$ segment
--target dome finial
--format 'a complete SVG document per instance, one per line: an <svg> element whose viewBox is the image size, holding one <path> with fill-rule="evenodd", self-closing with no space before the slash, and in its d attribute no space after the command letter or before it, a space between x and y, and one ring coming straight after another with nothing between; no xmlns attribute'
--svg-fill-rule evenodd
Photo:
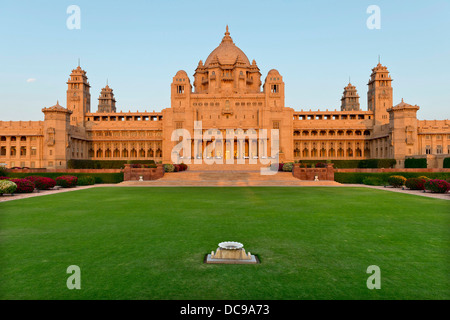
<svg viewBox="0 0 450 320"><path fill-rule="evenodd" d="M228 36L230 35L229 30L229 28L227 24L226 26L226 30L225 35Z"/></svg>

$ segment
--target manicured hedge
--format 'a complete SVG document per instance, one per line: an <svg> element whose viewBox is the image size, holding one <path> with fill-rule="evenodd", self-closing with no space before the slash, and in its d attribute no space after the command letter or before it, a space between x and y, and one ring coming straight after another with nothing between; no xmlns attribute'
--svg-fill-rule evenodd
<svg viewBox="0 0 450 320"><path fill-rule="evenodd" d="M12 194L16 191L17 187L17 186L14 182L7 180L1 180L0 183L0 195L5 194Z"/></svg>
<svg viewBox="0 0 450 320"><path fill-rule="evenodd" d="M23 178L34 175L37 175L50 178L55 179L60 176L69 175L77 176L79 178L87 176L90 176L94 178L96 184L106 183L108 184L121 183L124 179L122 172L116 173L52 173L47 172L41 173L11 173L13 172L7 174L12 178Z"/></svg>
<svg viewBox="0 0 450 320"><path fill-rule="evenodd" d="M82 176L81 178L80 176L77 182L77 185L82 186L90 185L94 185L95 183L95 178L90 176Z"/></svg>
<svg viewBox="0 0 450 320"><path fill-rule="evenodd" d="M283 168L282 166L282 171L287 172L292 172L293 168L293 165L295 165L291 162L287 162L289 163L284 163Z"/></svg>
<svg viewBox="0 0 450 320"><path fill-rule="evenodd" d="M155 160L76 160L72 159L67 162L67 167L70 169L120 169L124 167L124 164L131 164L129 163L138 164L155 164Z"/></svg>
<svg viewBox="0 0 450 320"><path fill-rule="evenodd" d="M424 190L424 185L428 180L429 179L421 178L410 178L406 180L405 185L408 189L415 190Z"/></svg>
<svg viewBox="0 0 450 320"><path fill-rule="evenodd" d="M446 182L448 181L437 179L432 179L427 181L426 181L424 185L425 189L430 191L434 193L445 193L449 191L450 189L450 183Z"/></svg>
<svg viewBox="0 0 450 320"><path fill-rule="evenodd" d="M60 176L56 178L56 184L61 187L66 188L76 187L78 181L78 177L70 175L66 175L64 176Z"/></svg>
<svg viewBox="0 0 450 320"><path fill-rule="evenodd" d="M335 172L334 176L336 181L340 183L349 184L363 184L363 180L366 178L371 177L380 179L384 184L388 185L388 178L393 175L400 175L406 178L418 178L422 176L425 176L431 179L444 179L442 180L450 179L450 172L432 172L434 173L426 172L392 172L374 173L352 172Z"/></svg>
<svg viewBox="0 0 450 320"><path fill-rule="evenodd" d="M27 179L33 182L37 190L47 190L52 189L56 186L56 182L54 179L47 177L35 175L30 175L24 178Z"/></svg>
<svg viewBox="0 0 450 320"><path fill-rule="evenodd" d="M15 193L31 193L33 192L35 188L35 184L31 181L27 179L11 179L12 183L13 181L17 186Z"/></svg>
<svg viewBox="0 0 450 320"><path fill-rule="evenodd" d="M420 158L416 159L412 158L407 158L409 159L405 159L405 168L427 168L427 159L425 158Z"/></svg>
<svg viewBox="0 0 450 320"><path fill-rule="evenodd" d="M450 157L446 157L448 158L444 158L443 164L443 168L450 168Z"/></svg>
<svg viewBox="0 0 450 320"><path fill-rule="evenodd" d="M335 168L342 168L340 169L349 168L390 168L394 167L396 163L396 159L367 159L363 160L332 160L326 161L333 163ZM299 163L310 165L314 164L317 168L317 164L324 163L318 160L300 160Z"/></svg>
<svg viewBox="0 0 450 320"><path fill-rule="evenodd" d="M389 177L388 180L389 185L394 186L392 187L398 188L404 186L407 180L405 177L398 175L393 175Z"/></svg>

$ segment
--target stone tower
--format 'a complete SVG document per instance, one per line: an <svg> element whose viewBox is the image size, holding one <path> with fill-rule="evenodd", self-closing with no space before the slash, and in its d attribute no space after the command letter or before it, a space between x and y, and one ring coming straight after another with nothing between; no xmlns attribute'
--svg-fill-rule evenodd
<svg viewBox="0 0 450 320"><path fill-rule="evenodd" d="M70 122L72 111L60 106L58 101L54 106L47 108L43 108L42 111L44 113L45 119L43 129L44 138L43 149L43 159L45 167L56 168L66 168L67 162L69 158L70 142L69 132L70 128Z"/></svg>
<svg viewBox="0 0 450 320"><path fill-rule="evenodd" d="M79 66L73 70L67 83L68 84L67 95L67 109L73 112L71 113L70 124L74 126L84 126L84 118L85 114L90 112L90 86L87 80L86 72Z"/></svg>
<svg viewBox="0 0 450 320"><path fill-rule="evenodd" d="M116 111L116 107L115 105L116 101L114 97L113 90L107 85L102 90L98 99L99 101L98 107L98 111L96 112L103 113L115 113Z"/></svg>
<svg viewBox="0 0 450 320"><path fill-rule="evenodd" d="M368 110L374 112L374 125L383 125L389 123L389 118L387 110L393 107L393 89L391 85L392 80L386 67L379 63L376 67L372 69L372 73L368 85L368 92L367 96L368 102Z"/></svg>
<svg viewBox="0 0 450 320"><path fill-rule="evenodd" d="M355 85L354 87L349 81L349 83L344 89L343 95L341 99L341 111L359 111L360 109L359 96L357 92Z"/></svg>

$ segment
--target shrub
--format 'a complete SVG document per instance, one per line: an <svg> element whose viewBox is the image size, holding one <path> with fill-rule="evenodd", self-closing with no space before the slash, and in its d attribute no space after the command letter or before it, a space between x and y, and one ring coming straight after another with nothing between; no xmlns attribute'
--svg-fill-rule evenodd
<svg viewBox="0 0 450 320"><path fill-rule="evenodd" d="M405 159L405 168L427 168L427 159L425 158L413 159L415 158L407 158L409 159Z"/></svg>
<svg viewBox="0 0 450 320"><path fill-rule="evenodd" d="M180 165L181 171L183 171L187 170L188 166L186 164L182 163Z"/></svg>
<svg viewBox="0 0 450 320"><path fill-rule="evenodd" d="M17 186L16 193L31 193L33 192L35 188L35 184L31 181L27 179L11 179L10 181L14 182Z"/></svg>
<svg viewBox="0 0 450 320"><path fill-rule="evenodd" d="M315 167L318 168L326 168L327 166L327 164L325 163L319 162L315 164Z"/></svg>
<svg viewBox="0 0 450 320"><path fill-rule="evenodd" d="M443 163L443 168L450 168L450 157L446 157L448 158L444 158Z"/></svg>
<svg viewBox="0 0 450 320"><path fill-rule="evenodd" d="M284 163L279 163L278 166L278 171L283 171L283 169Z"/></svg>
<svg viewBox="0 0 450 320"><path fill-rule="evenodd" d="M77 185L79 186L94 185L95 183L95 178L90 176L83 176L78 178Z"/></svg>
<svg viewBox="0 0 450 320"><path fill-rule="evenodd" d="M174 172L174 170L175 168L173 164L164 164L164 171L167 172Z"/></svg>
<svg viewBox="0 0 450 320"><path fill-rule="evenodd" d="M362 182L362 183L366 185L381 186L385 184L385 183L381 178L377 177L365 177Z"/></svg>
<svg viewBox="0 0 450 320"><path fill-rule="evenodd" d="M410 178L406 180L405 185L408 188L412 190L424 190L424 185L427 180L428 179L423 179L419 177L420 178Z"/></svg>
<svg viewBox="0 0 450 320"><path fill-rule="evenodd" d="M79 177L66 175L67 176L61 176L56 178L56 183L57 185L62 187L65 188L75 187L77 184L78 178Z"/></svg>
<svg viewBox="0 0 450 320"><path fill-rule="evenodd" d="M6 168L5 167L0 165L0 176L6 176L7 174Z"/></svg>
<svg viewBox="0 0 450 320"><path fill-rule="evenodd" d="M0 183L0 195L3 194L13 194L17 188L17 185L13 182L9 180L1 180Z"/></svg>
<svg viewBox="0 0 450 320"><path fill-rule="evenodd" d="M425 189L430 191L434 193L445 193L450 190L450 183L446 182L448 181L437 179L431 179L427 181L426 181L424 187L425 185Z"/></svg>
<svg viewBox="0 0 450 320"><path fill-rule="evenodd" d="M406 180L406 178L402 176L398 175L393 175L388 178L388 181L389 185L390 185L397 188L397 187L401 187L405 184Z"/></svg>
<svg viewBox="0 0 450 320"><path fill-rule="evenodd" d="M283 171L286 172L292 172L293 168L293 163L291 162L287 162L289 163L285 163L282 168Z"/></svg>
<svg viewBox="0 0 450 320"><path fill-rule="evenodd" d="M29 176L24 179L27 179L31 181L35 184L36 189L41 190L46 190L54 188L56 184L56 182L54 179L46 177L38 176Z"/></svg>

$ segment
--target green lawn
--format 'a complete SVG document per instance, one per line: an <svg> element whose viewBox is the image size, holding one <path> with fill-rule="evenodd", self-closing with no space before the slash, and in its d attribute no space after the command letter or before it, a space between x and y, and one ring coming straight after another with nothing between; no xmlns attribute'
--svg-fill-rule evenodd
<svg viewBox="0 0 450 320"><path fill-rule="evenodd" d="M0 299L450 299L449 251L450 247L450 201L364 188L305 187L151 188L123 187L99 187L89 189L0 203ZM203 263L204 256L217 248L217 243L229 240L243 242L245 249L260 258L261 265L208 265ZM369 290L366 285L367 269L372 264L381 268L381 290ZM81 290L68 290L66 268L77 264L81 269Z"/></svg>

